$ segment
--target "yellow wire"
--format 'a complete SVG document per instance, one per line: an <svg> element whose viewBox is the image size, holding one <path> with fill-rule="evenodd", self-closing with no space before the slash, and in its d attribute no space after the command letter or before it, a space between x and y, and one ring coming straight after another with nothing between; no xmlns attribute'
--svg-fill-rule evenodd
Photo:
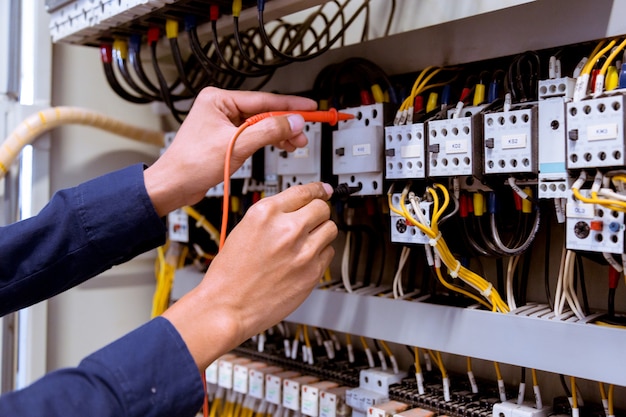
<svg viewBox="0 0 626 417"><path fill-rule="evenodd" d="M308 329L308 327L307 325L303 325L303 333L305 344L309 349L311 346Z"/></svg>
<svg viewBox="0 0 626 417"><path fill-rule="evenodd" d="M597 45L596 46L590 55L589 54L588 60L581 71L581 75L585 74L589 74L591 71L596 62L595 58L599 53L605 42L604 40Z"/></svg>
<svg viewBox="0 0 626 417"><path fill-rule="evenodd" d="M364 349L369 349L369 346L368 346L364 336L360 336L360 340Z"/></svg>
<svg viewBox="0 0 626 417"><path fill-rule="evenodd" d="M494 361L494 366L496 374L497 380L502 380L502 376L500 368L499 363Z"/></svg>
<svg viewBox="0 0 626 417"><path fill-rule="evenodd" d="M414 360L416 373L422 374L421 367L419 357L419 348L417 347L413 347L414 355Z"/></svg>
<svg viewBox="0 0 626 417"><path fill-rule="evenodd" d="M535 369L533 367L531 370L532 376L533 386L538 386L538 382L537 373Z"/></svg>
<svg viewBox="0 0 626 417"><path fill-rule="evenodd" d="M598 382L599 389L600 391L601 399L603 400L607 400L607 397L606 392L604 386L605 385L601 382Z"/></svg>
<svg viewBox="0 0 626 417"><path fill-rule="evenodd" d="M442 378L447 378L447 372L444 365L441 355L440 351L435 351L429 350L430 355L433 360L439 368L442 375Z"/></svg>
<svg viewBox="0 0 626 417"><path fill-rule="evenodd" d="M211 239L215 242L219 244L220 240L220 233L217 228L210 223L206 218L193 208L189 206L184 206L182 209L186 214L195 219L198 223L209 235Z"/></svg>
<svg viewBox="0 0 626 417"><path fill-rule="evenodd" d="M441 273L440 268L435 268L436 274L440 282L447 288L452 291L457 292L471 298L487 308L487 309L491 310L492 306L490 305L484 300L467 291L464 289L449 283L445 280Z"/></svg>
<svg viewBox="0 0 626 417"><path fill-rule="evenodd" d="M577 394L576 385L576 378L572 376L570 378L571 391L572 399L572 408L578 408Z"/></svg>
<svg viewBox="0 0 626 417"><path fill-rule="evenodd" d="M387 355L391 357L393 354L388 345L384 340L379 340L380 343Z"/></svg>
<svg viewBox="0 0 626 417"><path fill-rule="evenodd" d="M606 60L601 68L599 75L604 75L610 65L616 57L626 46L626 39L624 39L618 46L618 47L613 50Z"/></svg>
<svg viewBox="0 0 626 417"><path fill-rule="evenodd" d="M222 405L222 402L220 398L215 398L212 404L210 412L210 417L217 417L218 411L218 409L220 409Z"/></svg>
<svg viewBox="0 0 626 417"><path fill-rule="evenodd" d="M610 383L608 393L608 410L609 416L614 416L614 385Z"/></svg>
<svg viewBox="0 0 626 417"><path fill-rule="evenodd" d="M604 199L596 198L598 197L592 198L586 197L580 193L579 189L572 187L571 189L574 196L579 200L585 203L592 204L597 204L616 211L626 212L626 203L618 200Z"/></svg>
<svg viewBox="0 0 626 417"><path fill-rule="evenodd" d="M472 372L472 361L471 357L468 356L466 359L467 365L467 373Z"/></svg>

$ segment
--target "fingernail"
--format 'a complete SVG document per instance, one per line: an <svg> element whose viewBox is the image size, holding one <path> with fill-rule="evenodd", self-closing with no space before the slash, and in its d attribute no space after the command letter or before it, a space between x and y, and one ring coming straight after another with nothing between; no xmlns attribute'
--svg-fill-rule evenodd
<svg viewBox="0 0 626 417"><path fill-rule="evenodd" d="M287 117L287 118L289 122L291 130L294 133L300 133L304 129L305 121L303 117L301 115L297 114L292 114Z"/></svg>
<svg viewBox="0 0 626 417"><path fill-rule="evenodd" d="M322 183L323 186L328 196L328 197L332 196L333 192L333 188L330 184L326 183Z"/></svg>

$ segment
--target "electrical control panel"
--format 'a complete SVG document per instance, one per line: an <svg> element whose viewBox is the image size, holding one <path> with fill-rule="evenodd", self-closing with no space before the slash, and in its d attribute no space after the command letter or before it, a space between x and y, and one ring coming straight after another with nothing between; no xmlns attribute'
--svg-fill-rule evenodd
<svg viewBox="0 0 626 417"><path fill-rule="evenodd" d="M483 134L482 117L479 113L471 116L431 121L427 123L428 139L427 149L429 160L428 175L432 177L451 176L481 176L482 172L483 150L482 142Z"/></svg>
<svg viewBox="0 0 626 417"><path fill-rule="evenodd" d="M390 217L391 241L395 243L416 244L428 244L429 238L416 226L408 224L407 220L403 217L393 212L390 212ZM426 218L430 220L432 207L432 202L422 201L419 204L420 209ZM394 193L392 196L392 204L396 207L400 207L401 193ZM409 212L415 217L414 208L406 201L406 205Z"/></svg>
<svg viewBox="0 0 626 417"><path fill-rule="evenodd" d="M616 93L616 95L568 103L567 108L567 169L577 169L603 167L607 168L625 166L626 160L624 126L625 115L624 110L625 96Z"/></svg>
<svg viewBox="0 0 626 417"><path fill-rule="evenodd" d="M345 109L341 111L352 114L356 118L338 123L338 130L333 132L333 174L338 176L339 183L345 183L351 186L362 188L354 195L381 195L383 191L383 184L384 114L383 104L377 104Z"/></svg>
<svg viewBox="0 0 626 417"><path fill-rule="evenodd" d="M303 132L309 142L305 147L299 148L292 152L278 150L277 172L282 181L282 190L286 189L293 185L304 184L321 180L321 176L322 124L318 122L309 122L305 124Z"/></svg>
<svg viewBox="0 0 626 417"><path fill-rule="evenodd" d="M537 107L533 107L502 112L488 113L484 115L484 174L524 174L537 173L538 168L537 153Z"/></svg>
<svg viewBox="0 0 626 417"><path fill-rule="evenodd" d="M538 198L567 198L571 183L566 168L566 103L572 100L576 80L572 78L560 78L540 81L539 86L538 119L538 140L539 176Z"/></svg>
<svg viewBox="0 0 626 417"><path fill-rule="evenodd" d="M604 252L618 254L624 253L624 234L625 230L624 219L624 212L617 211L599 207L595 204L585 203L578 200L573 195L567 200L566 213L567 217L566 226L566 247L571 250L582 250L596 252ZM587 198L590 194L590 190L581 190L581 194Z"/></svg>
<svg viewBox="0 0 626 417"><path fill-rule="evenodd" d="M402 125L385 127L385 154L386 166L385 177L388 179L418 179L425 178L426 176L425 138L424 123L415 123L410 125Z"/></svg>

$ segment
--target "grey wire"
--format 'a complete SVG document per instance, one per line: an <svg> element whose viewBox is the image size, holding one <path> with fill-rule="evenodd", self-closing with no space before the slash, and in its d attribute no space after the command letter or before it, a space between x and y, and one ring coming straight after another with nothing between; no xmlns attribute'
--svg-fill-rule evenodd
<svg viewBox="0 0 626 417"><path fill-rule="evenodd" d="M492 235L494 242L500 251L512 256L521 254L527 250L534 240L540 225L540 211L536 209L535 219L531 230L528 236L524 242L519 246L514 248L510 248L505 245L502 241L499 235L496 223L495 217L495 213L491 213L490 220Z"/></svg>

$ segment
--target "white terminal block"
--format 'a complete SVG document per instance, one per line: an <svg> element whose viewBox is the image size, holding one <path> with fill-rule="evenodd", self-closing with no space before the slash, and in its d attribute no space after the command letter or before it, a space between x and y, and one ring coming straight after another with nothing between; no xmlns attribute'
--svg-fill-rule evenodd
<svg viewBox="0 0 626 417"><path fill-rule="evenodd" d="M249 390L249 384L250 374L251 370L256 369L267 367L267 364L263 362L249 362L251 363L237 364L234 365L233 378L233 390L238 393L247 394Z"/></svg>
<svg viewBox="0 0 626 417"><path fill-rule="evenodd" d="M305 147L297 148L292 152L282 151L278 151L277 172L282 180L282 190L286 189L294 185L311 183L312 182L321 181L322 123L318 122L309 122L304 125L303 134L307 137L308 143Z"/></svg>
<svg viewBox="0 0 626 417"><path fill-rule="evenodd" d="M346 416L351 413L351 408L346 403L346 392L349 388L344 386L325 390L320 393L319 408L319 417L341 417Z"/></svg>
<svg viewBox="0 0 626 417"><path fill-rule="evenodd" d="M311 384L320 380L316 377L312 376L299 376L301 377L288 378L283 381L283 398L282 405L286 408L295 411L300 411L301 407L301 390L304 385Z"/></svg>
<svg viewBox="0 0 626 417"><path fill-rule="evenodd" d="M265 388L265 400L272 404L278 405L282 405L282 394L283 381L288 378L294 378L302 375L298 372L294 371L286 371L279 373L266 375Z"/></svg>
<svg viewBox="0 0 626 417"><path fill-rule="evenodd" d="M409 225L404 217L390 211L390 217L391 241L395 243L414 244L429 244L429 238L417 226ZM432 202L424 201L420 201L419 206L426 219L430 221L432 213ZM400 205L401 193L392 193L392 202L393 206L399 209ZM407 202L405 202L407 208L413 217L417 219L412 206Z"/></svg>
<svg viewBox="0 0 626 417"><path fill-rule="evenodd" d="M303 385L301 391L301 407L300 412L304 415L312 417L319 417L319 409L321 394L326 390L338 387L337 382L327 381L321 381L315 383Z"/></svg>
<svg viewBox="0 0 626 417"><path fill-rule="evenodd" d="M529 108L510 110L511 111L489 113L484 115L484 174L526 174L538 172L537 143L537 106Z"/></svg>
<svg viewBox="0 0 626 417"><path fill-rule="evenodd" d="M584 250L594 252L604 252L618 254L624 253L625 228L623 212L614 211L594 204L584 203L576 199L572 195L567 199L566 210L566 248L572 250ZM581 194L586 197L590 197L590 190L580 190Z"/></svg>
<svg viewBox="0 0 626 417"><path fill-rule="evenodd" d="M333 132L333 174L338 176L339 183L345 183L349 186L360 186L361 190L353 195L382 195L384 162L383 152L384 146L384 112L383 104L377 104L345 109L340 111L355 115L354 119L339 122L337 130Z"/></svg>
<svg viewBox="0 0 626 417"><path fill-rule="evenodd" d="M229 353L222 356L213 362L206 368L205 373L205 377L207 384L217 384L219 376L218 377L219 371L219 360L231 360L236 358L236 355Z"/></svg>
<svg viewBox="0 0 626 417"><path fill-rule="evenodd" d="M368 417L391 417L409 408L408 404L402 402L396 401L390 401L376 405L370 406L368 409Z"/></svg>
<svg viewBox="0 0 626 417"><path fill-rule="evenodd" d="M624 107L626 103L625 96L620 94L600 98L568 103L567 108L567 168L571 169L623 167L626 163L626 139L624 134L625 116Z"/></svg>
<svg viewBox="0 0 626 417"><path fill-rule="evenodd" d="M370 368L372 369L361 370L359 387L352 389L346 391L346 404L353 408L353 417L359 413L364 415L368 411L369 407L389 401L389 387L393 384L400 383L407 375L406 371L395 374L391 371L384 371L379 368Z"/></svg>
<svg viewBox="0 0 626 417"><path fill-rule="evenodd" d="M533 403L527 401L520 405L515 402L508 402L504 402L493 404L492 415L494 417L546 417L551 414L552 408L549 406L545 406L540 409L535 408Z"/></svg>
<svg viewBox="0 0 626 417"><path fill-rule="evenodd" d="M276 366L269 366L256 369L250 369L249 373L248 390L248 394L252 397L258 399L265 399L265 384L266 376L271 374L275 374L283 372L283 368Z"/></svg>
<svg viewBox="0 0 626 417"><path fill-rule="evenodd" d="M409 125L391 126L385 127L385 179L422 179L426 177L426 168L427 160L425 154L425 132L423 123L417 123Z"/></svg>
<svg viewBox="0 0 626 417"><path fill-rule="evenodd" d="M371 406L389 401L389 397L388 394L376 392L362 388L354 388L346 391L346 404L352 408L352 417L360 417L365 416L368 409Z"/></svg>
<svg viewBox="0 0 626 417"><path fill-rule="evenodd" d="M235 365L240 364L246 364L251 362L251 360L247 358L236 357L232 358L220 358L218 361L218 385L223 388L229 389L233 389L234 375L234 369Z"/></svg>
<svg viewBox="0 0 626 417"><path fill-rule="evenodd" d="M566 124L566 103L572 100L575 83L573 78L560 78L540 81L539 88L538 117L538 153L539 173L538 198L567 198L570 187L572 182L568 175L566 165L566 137L567 133Z"/></svg>
<svg viewBox="0 0 626 417"><path fill-rule="evenodd" d="M482 173L482 140L483 128L481 114L451 119L435 120L427 123L426 127L428 134L427 144L428 164L428 176L432 177L469 176L479 177Z"/></svg>

